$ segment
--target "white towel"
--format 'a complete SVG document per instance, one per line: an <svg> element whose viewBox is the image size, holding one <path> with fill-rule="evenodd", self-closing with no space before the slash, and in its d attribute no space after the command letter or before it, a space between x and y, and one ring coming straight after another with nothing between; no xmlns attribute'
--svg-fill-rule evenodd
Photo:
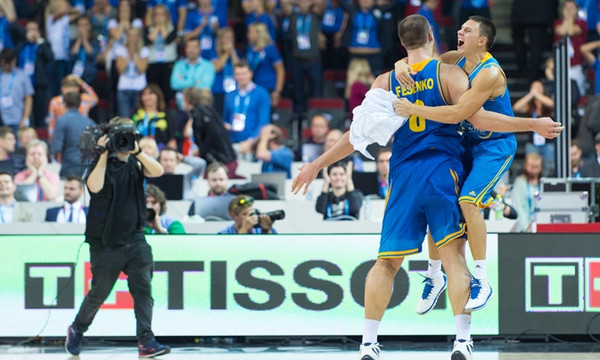
<svg viewBox="0 0 600 360"><path fill-rule="evenodd" d="M385 146L394 133L406 122L407 118L399 116L394 112L393 105L393 101L399 99L391 92L380 88L376 88L368 91L362 103L353 110L353 121L350 128L350 140L355 150L359 151L369 159L374 159L372 155L366 150L367 146L374 143Z"/></svg>

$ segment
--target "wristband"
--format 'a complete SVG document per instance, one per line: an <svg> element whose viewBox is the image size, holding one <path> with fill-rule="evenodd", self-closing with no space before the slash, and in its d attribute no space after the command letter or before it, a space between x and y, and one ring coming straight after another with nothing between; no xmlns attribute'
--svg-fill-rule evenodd
<svg viewBox="0 0 600 360"><path fill-rule="evenodd" d="M142 150L138 145L138 150L135 154L134 152L134 156L136 156L140 154L141 152L142 154Z"/></svg>

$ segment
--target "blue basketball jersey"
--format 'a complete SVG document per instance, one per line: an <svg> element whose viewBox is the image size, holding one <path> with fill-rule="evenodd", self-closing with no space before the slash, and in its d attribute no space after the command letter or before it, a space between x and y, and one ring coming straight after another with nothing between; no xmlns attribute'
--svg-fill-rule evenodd
<svg viewBox="0 0 600 360"><path fill-rule="evenodd" d="M482 106L485 110L503 114L510 116L514 116L513 110L507 85L505 85L504 91L501 95L487 100ZM465 132L465 136L483 140L487 139L514 138L514 133L496 133L488 131L476 129L471 123L464 119L462 126ZM497 60L488 52L477 66L469 74L469 80L472 85L475 78L481 70L489 67L496 66L504 73ZM466 58L461 56L455 64L464 69L466 62Z"/></svg>
<svg viewBox="0 0 600 360"><path fill-rule="evenodd" d="M405 161L431 151L444 153L457 158L461 156L464 150L460 143L460 136L457 130L457 125L444 124L413 115L408 119L407 123L398 129L394 135L393 147L392 151L394 155L390 160L390 168ZM432 58L411 66L418 73L412 76L415 82L414 87L407 89L402 87L395 78L395 70L390 74L389 79L390 90L400 98L405 98L417 105L432 106L440 106L449 104L444 96L440 79L441 62Z"/></svg>

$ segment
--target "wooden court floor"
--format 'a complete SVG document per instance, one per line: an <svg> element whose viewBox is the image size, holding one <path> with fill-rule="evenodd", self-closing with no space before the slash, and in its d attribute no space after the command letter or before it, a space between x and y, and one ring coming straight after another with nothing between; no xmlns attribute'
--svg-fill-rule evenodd
<svg viewBox="0 0 600 360"><path fill-rule="evenodd" d="M285 346L237 345L223 346L174 346L171 353L157 358L167 360L260 360L358 360L357 345L343 345ZM509 344L483 345L475 343L474 360L600 360L600 343L529 344ZM129 360L138 359L135 344L128 346L109 346L85 345L80 356L72 356L66 353L62 347L57 344L52 346L38 346L6 345L0 346L0 360ZM381 360L450 360L451 345L447 343L383 343Z"/></svg>

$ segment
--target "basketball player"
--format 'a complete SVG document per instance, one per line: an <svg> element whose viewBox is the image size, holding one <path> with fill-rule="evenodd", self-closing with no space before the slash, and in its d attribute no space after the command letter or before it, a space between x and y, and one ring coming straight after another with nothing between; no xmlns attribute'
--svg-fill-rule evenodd
<svg viewBox="0 0 600 360"><path fill-rule="evenodd" d="M464 133L462 142L465 147L465 169L469 174L461 190L459 202L468 227L468 239L475 265L469 300L465 307L466 311L478 310L486 306L493 295L486 272L486 226L480 210L493 204L494 199L490 194L497 182L508 169L513 160L516 149L516 141L512 132L525 130L526 124L514 118L514 126L506 127L499 123L495 129L489 121L484 124L469 118L482 107L487 110L512 117L513 113L505 75L498 63L488 51L494 42L496 31L494 24L485 17L471 16L458 32L458 50L445 53L439 59L444 63L457 65L464 69L469 76L471 88L464 93L455 105L438 107L420 106L401 99L394 107L399 115L407 115L419 116L445 123L462 123ZM445 287L445 282L436 248L431 245L429 267L423 296L417 307L417 312L421 314L426 313L433 308L438 297ZM559 123L553 123L555 127L549 127L550 132L540 133L549 138L557 137L562 129ZM411 86L412 81L406 77L406 71L398 64L398 76L404 86ZM547 119L545 123L549 126L551 120ZM492 131L510 131L502 133Z"/></svg>
<svg viewBox="0 0 600 360"><path fill-rule="evenodd" d="M464 224L460 222L461 215L457 203L457 190L461 185L464 174L460 158L463 151L456 125L443 124L412 116L407 123L395 132L390 165L390 188L384 218L378 258L367 278L365 293L365 317L363 337L360 353L361 360L378 360L380 351L377 336L379 324L390 299L394 277L400 268L405 256L420 252L427 226L429 226L448 275L448 285L450 301L455 315L463 315L469 287L468 270L464 261L464 241L454 241L464 236ZM416 72L415 81L427 85L397 94L413 101L435 106L455 103L468 86L468 79L460 68L443 64L431 58L433 51L433 35L426 19L418 15L413 15L404 19L399 26L399 34L401 42L408 52L408 62ZM353 148L347 132L335 146L312 162L303 166L292 186L292 191L297 192L312 182L320 169L352 153ZM456 317L459 342L455 342L456 350L469 360L471 355L470 324L461 317ZM372 88L400 88L392 72L378 76ZM407 206L414 211L406 211Z"/></svg>

